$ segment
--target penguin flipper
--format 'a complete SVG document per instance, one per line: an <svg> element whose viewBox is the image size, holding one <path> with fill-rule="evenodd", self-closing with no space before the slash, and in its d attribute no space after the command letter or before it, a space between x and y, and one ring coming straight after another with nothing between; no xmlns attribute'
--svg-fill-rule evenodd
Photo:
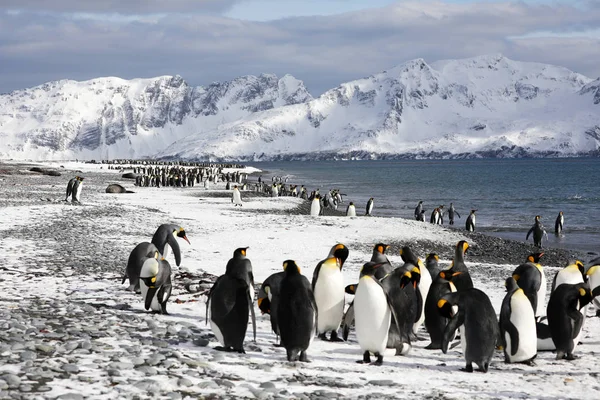
<svg viewBox="0 0 600 400"><path fill-rule="evenodd" d="M255 343L256 341L256 322L255 311L253 305L252 298L250 292L251 289L252 291L252 287L248 286L247 296L251 315L253 330L253 339Z"/></svg>
<svg viewBox="0 0 600 400"><path fill-rule="evenodd" d="M512 356L516 355L517 352L519 347L519 335L518 331L514 325L514 324L509 321L511 320L506 320L505 323L504 328L509 335L510 336L511 344L511 354ZM505 351L507 350L505 346ZM502 338L503 340L504 342L504 338Z"/></svg>
<svg viewBox="0 0 600 400"><path fill-rule="evenodd" d="M416 292L417 304L417 311L416 316L414 321L415 323L420 320L421 317L423 312L423 300L421 292L417 288Z"/></svg>
<svg viewBox="0 0 600 400"><path fill-rule="evenodd" d="M460 214L456 211L455 210L455 214L459 217L457 218L461 218Z"/></svg>
<svg viewBox="0 0 600 400"><path fill-rule="evenodd" d="M354 321L355 316L354 309L354 301L352 301L349 306L349 307L343 317L342 322L342 337L346 342L349 335L350 328Z"/></svg>
<svg viewBox="0 0 600 400"><path fill-rule="evenodd" d="M148 287L146 296L145 301L145 309L148 310L150 309L154 296L156 293L158 289L155 287Z"/></svg>
<svg viewBox="0 0 600 400"><path fill-rule="evenodd" d="M169 234L167 237L167 242L171 249L175 258L176 264L176 266L179 266L181 262L181 253L179 245L177 240L174 235Z"/></svg>
<svg viewBox="0 0 600 400"><path fill-rule="evenodd" d="M572 310L566 314L573 320L573 326L572 339L575 339L579 334L581 330L584 320L584 318L580 311L576 310Z"/></svg>
<svg viewBox="0 0 600 400"><path fill-rule="evenodd" d="M311 286L312 291L314 292L316 284L317 279L320 272L321 267L324 261L324 260L318 263L313 273L313 276Z"/></svg>
<svg viewBox="0 0 600 400"><path fill-rule="evenodd" d="M463 312L459 308L459 311L450 319L445 328L442 339L442 350L445 355L447 352L449 343L455 335L455 332L462 324L463 326L465 317ZM467 338L461 337L461 341Z"/></svg>
<svg viewBox="0 0 600 400"><path fill-rule="evenodd" d="M528 240L530 235L532 234L535 229L535 226L533 226L528 232L526 236L526 241Z"/></svg>

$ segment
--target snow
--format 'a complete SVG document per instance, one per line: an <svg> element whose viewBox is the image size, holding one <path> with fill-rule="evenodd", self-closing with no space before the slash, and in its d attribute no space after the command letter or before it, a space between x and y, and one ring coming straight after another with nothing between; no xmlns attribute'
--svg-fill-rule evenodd
<svg viewBox="0 0 600 400"><path fill-rule="evenodd" d="M257 306L258 332L255 347L251 347L251 330L246 334L247 355L225 354L221 361L212 361L201 353L222 354L213 350L188 344L174 345L182 356L198 360L206 367L241 377L232 389L203 389L197 386L186 389L197 395L215 393L221 396L255 396L251 386L273 381L278 390L287 389L290 396L320 389L335 392L349 398L383 395L401 397L458 399L539 398L567 398L596 399L599 387L597 375L600 371L598 331L600 327L599 318L589 318L584 328L583 344L577 348L578 359L572 362L557 361L551 352L539 353L534 367L503 363L503 354L496 352L488 374L461 372L464 363L459 346L445 354L424 349L428 341L415 342L409 356L394 356L394 349L387 349L382 367L356 364L362 355L353 332L348 343L333 343L314 340L307 352L311 363L287 363L284 349L272 347L275 341L267 315L261 316ZM182 243L182 270L222 274L235 248L249 246L248 257L253 263L255 281L260 282L272 273L280 271L284 260L294 259L309 280L317 263L325 257L334 243L341 242L349 247L350 255L343 269L345 284L356 283L361 265L370 259L373 244L380 242L426 240L451 246L463 239L460 232L397 218L361 217L315 217L283 213L301 203L297 198L252 198L243 196L243 209L235 208L228 197L200 197L207 192L202 186L184 190L145 188L135 188L136 193L117 196L83 190L83 207L109 208L117 205L133 210L158 210L165 222L179 223L185 228L192 245ZM3 298L32 298L41 294L69 302L127 302L134 308L123 312L145 313L139 296L126 291L117 276L76 276L66 279L55 279L46 275L23 282L19 274L4 272L2 285ZM4 267L14 270L25 268L19 261L22 251L35 260L44 249L44 239L12 240L9 233L25 223L50 217L48 213L71 212L70 205L38 204L4 208L0 218L3 237L0 246ZM53 380L51 396L76 391L97 399L120 398L144 392L134 386L123 383L113 388L107 381L89 382L73 379ZM516 266L468 263L476 286L489 294L497 313L504 296L503 281ZM190 294L180 291L171 296L168 316L155 315L153 319L180 327L189 322L208 331L204 318L205 296L198 297L198 302L175 303L175 299L191 300ZM80 366L82 376L94 375L105 360L92 352ZM140 241L150 239L123 234L119 237L106 238L99 232L97 240L115 240L132 248ZM151 378L164 390L175 390L178 382L164 374ZM124 216L119 221L121 232L131 232L145 222ZM113 219L97 218L86 222L93 233L96 228L115 223ZM69 163L65 167L87 171L100 168L94 164ZM108 345L117 348L128 344L109 337L102 340ZM303 376L304 383L285 383L284 377ZM401 263L399 254L390 254L389 259L395 267ZM135 370L122 370L124 379L135 376ZM0 374L13 367L0 364ZM57 187L57 199L63 196L62 187ZM124 268L128 254L120 254ZM393 380L391 386L380 381ZM43 263L35 268L44 271ZM189 376L196 385L199 379ZM315 384L327 380L329 385ZM209 346L214 347L218 344L213 340ZM441 260L447 266L451 260ZM221 187L210 192L224 191Z"/></svg>

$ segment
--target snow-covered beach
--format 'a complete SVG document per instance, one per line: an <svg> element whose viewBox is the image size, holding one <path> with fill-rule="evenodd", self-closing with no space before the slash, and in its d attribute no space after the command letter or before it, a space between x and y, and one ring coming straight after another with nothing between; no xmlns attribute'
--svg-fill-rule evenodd
<svg viewBox="0 0 600 400"><path fill-rule="evenodd" d="M292 197L258 197L242 194L243 207L234 207L223 183L214 188L137 188L114 170L100 169L98 164L53 164L63 175L58 177L30 173L28 164L10 165L11 174L0 174L0 237L0 398L48 399L195 398L404 398L411 397L437 399L508 398L597 398L600 348L598 318L588 318L575 361L558 361L552 352L537 353L536 366L504 364L502 352L496 353L488 374L461 372L464 362L459 346L445 354L438 350L425 350L428 340L416 342L408 356L394 356L394 350L387 350L382 367L355 364L362 356L353 332L345 344L315 340L307 351L311 363L287 363L284 349L276 347L268 316L257 313L257 339L255 344L248 329L245 355L214 351L217 342L205 320L205 295L187 292L184 285L222 274L236 247L247 247L257 283L281 269L283 260L294 259L308 278L336 242L344 243L351 252L343 270L346 283L356 283L361 266L370 259L373 244L381 242L393 244L389 256L394 266L400 265L399 245L414 245L422 259L428 251L438 251L445 266L456 242L467 239L482 257L467 260L476 287L486 291L498 313L504 294L504 280L517 264L500 261L495 248L493 260L486 260L483 240L463 232L397 218L361 217L312 217L297 212L303 201ZM181 243L183 258L180 268L175 267L174 292L169 302L169 315L156 315L144 310L140 295L126 291L120 281L130 252L138 242L148 241L161 223L176 223L184 227L192 244ZM79 206L63 202L66 182L80 171L86 178ZM104 192L109 183L119 183L136 193L110 194ZM548 282L561 265L543 262ZM511 250L506 244L499 253Z"/></svg>

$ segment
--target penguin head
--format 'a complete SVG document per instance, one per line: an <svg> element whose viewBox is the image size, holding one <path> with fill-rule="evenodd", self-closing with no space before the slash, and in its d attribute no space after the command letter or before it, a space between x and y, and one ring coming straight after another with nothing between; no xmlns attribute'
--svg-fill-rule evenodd
<svg viewBox="0 0 600 400"><path fill-rule="evenodd" d="M576 285L576 287L578 291L578 299L580 304L580 308L582 308L593 300L594 297L587 283L581 283Z"/></svg>
<svg viewBox="0 0 600 400"><path fill-rule="evenodd" d="M179 227L174 233L176 232L176 236L181 238L188 242L188 244L191 244L189 240L186 235L186 233L183 227Z"/></svg>
<svg viewBox="0 0 600 400"><path fill-rule="evenodd" d="M541 218L541 217L540 215L536 215L535 218L535 222L539 222Z"/></svg>
<svg viewBox="0 0 600 400"><path fill-rule="evenodd" d="M389 249L390 246L386 244L382 243L377 243L374 247L374 251L381 254L385 254L385 251Z"/></svg>
<svg viewBox="0 0 600 400"><path fill-rule="evenodd" d="M350 284L352 285L347 285L345 288L345 293L349 294L354 295L356 291L357 284Z"/></svg>
<svg viewBox="0 0 600 400"><path fill-rule="evenodd" d="M400 282L400 288L403 288L411 284L412 280L412 275L411 271L405 271L401 277Z"/></svg>
<svg viewBox="0 0 600 400"><path fill-rule="evenodd" d="M236 258L246 257L247 249L250 247L246 247L242 248L237 248L234 252L233 256Z"/></svg>
<svg viewBox="0 0 600 400"><path fill-rule="evenodd" d="M451 268L449 269L440 271L438 275L440 278L450 282L458 276L462 274L462 272L456 271L455 271Z"/></svg>
<svg viewBox="0 0 600 400"><path fill-rule="evenodd" d="M408 246L404 246L400 249L400 253L402 260L406 263L410 263L414 265L418 265L419 261L418 257L413 253L412 249Z"/></svg>
<svg viewBox="0 0 600 400"><path fill-rule="evenodd" d="M506 278L505 283L506 290L507 292L511 292L514 290L518 289L519 287L515 278L513 276Z"/></svg>
<svg viewBox="0 0 600 400"><path fill-rule="evenodd" d="M575 261L575 265L577 268L581 273L584 277L585 279L585 269L584 265L581 261L577 260Z"/></svg>
<svg viewBox="0 0 600 400"><path fill-rule="evenodd" d="M472 214L476 214L474 213L478 210L476 209L472 209L470 213Z"/></svg>
<svg viewBox="0 0 600 400"><path fill-rule="evenodd" d="M559 215L562 216L563 216L563 211L559 211Z"/></svg>
<svg viewBox="0 0 600 400"><path fill-rule="evenodd" d="M444 295L437 303L437 307L440 314L442 316L446 318L451 318L455 315L455 311L452 304L446 299L444 298L445 296Z"/></svg>
<svg viewBox="0 0 600 400"><path fill-rule="evenodd" d="M463 240L462 240L457 243L456 248L457 253L464 254L462 255L466 254L468 249L469 249L469 245L467 241Z"/></svg>
<svg viewBox="0 0 600 400"><path fill-rule="evenodd" d="M426 264L428 264L436 262L436 264L439 260L439 256L435 253L429 253L426 258Z"/></svg>
<svg viewBox="0 0 600 400"><path fill-rule="evenodd" d="M348 257L349 255L349 251L347 247L343 244L339 243L338 244L334 246L331 250L330 254L339 260L339 263L340 269L342 268L344 263Z"/></svg>
<svg viewBox="0 0 600 400"><path fill-rule="evenodd" d="M384 264L372 262L366 262L361 269L360 273L360 277L366 276L370 276L374 275L374 274L378 267L379 267Z"/></svg>
<svg viewBox="0 0 600 400"><path fill-rule="evenodd" d="M294 260L287 260L283 262L283 268L286 273L286 275L300 274L300 268L296 263Z"/></svg>
<svg viewBox="0 0 600 400"><path fill-rule="evenodd" d="M536 252L538 253L533 253L528 256L527 261L536 264L538 264L541 258L544 254L543 252Z"/></svg>

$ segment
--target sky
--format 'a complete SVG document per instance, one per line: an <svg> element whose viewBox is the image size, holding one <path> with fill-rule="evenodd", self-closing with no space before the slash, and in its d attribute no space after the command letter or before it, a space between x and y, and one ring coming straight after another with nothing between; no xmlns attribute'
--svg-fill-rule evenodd
<svg viewBox="0 0 600 400"><path fill-rule="evenodd" d="M443 1L340 0L133 0L1 0L0 8L0 94L60 79L84 80L107 76L116 76L127 79L180 74L191 86L204 85L249 74L274 73L280 76L288 73L303 81L313 95L317 95L344 82L371 75L412 59L421 58L428 62L500 53L514 60L539 62L560 65L593 78L600 77L600 0L552 1L541 0L529 1L448 0Z"/></svg>

